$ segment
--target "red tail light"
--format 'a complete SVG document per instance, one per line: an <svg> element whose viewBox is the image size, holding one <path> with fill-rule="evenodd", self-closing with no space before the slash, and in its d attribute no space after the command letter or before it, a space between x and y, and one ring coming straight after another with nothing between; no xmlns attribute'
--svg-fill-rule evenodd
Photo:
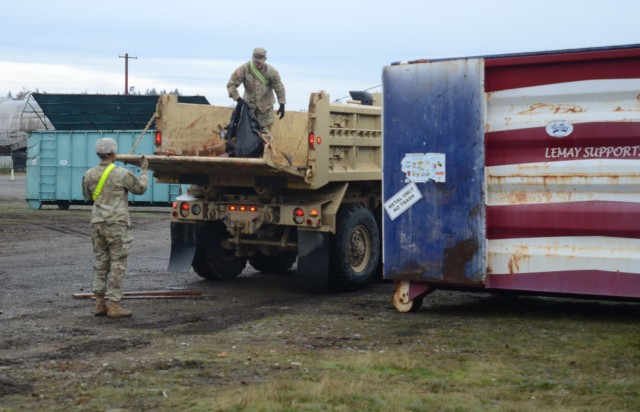
<svg viewBox="0 0 640 412"><path fill-rule="evenodd" d="M155 139L154 140L155 146L161 146L162 142L162 135L160 131L156 131L155 135Z"/></svg>
<svg viewBox="0 0 640 412"><path fill-rule="evenodd" d="M322 137L314 135L316 134L314 133L309 133L309 148L312 149L316 147L316 146L320 146L320 143L322 143Z"/></svg>
<svg viewBox="0 0 640 412"><path fill-rule="evenodd" d="M188 203L184 202L180 204L180 215L183 217L187 217L189 214L190 207Z"/></svg>
<svg viewBox="0 0 640 412"><path fill-rule="evenodd" d="M310 133L309 136L309 147L313 149L316 146L321 144L321 140L322 140L320 136L315 136L315 134L314 133Z"/></svg>
<svg viewBox="0 0 640 412"><path fill-rule="evenodd" d="M295 223L300 224L304 222L305 213L303 209L299 208L295 208L293 215L294 214L293 218Z"/></svg>

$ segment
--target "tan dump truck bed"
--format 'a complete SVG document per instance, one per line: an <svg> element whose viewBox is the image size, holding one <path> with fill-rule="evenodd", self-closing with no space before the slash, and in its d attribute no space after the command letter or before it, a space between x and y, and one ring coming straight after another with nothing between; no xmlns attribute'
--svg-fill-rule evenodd
<svg viewBox="0 0 640 412"><path fill-rule="evenodd" d="M160 97L157 107L156 132L161 133L162 139L153 156L147 156L150 166L159 182L186 183L195 183L230 186L259 186L271 177L285 177L277 186L291 188L319 188L332 181L381 180L381 108L377 106L364 106L359 104L331 103L327 94L322 92L311 94L309 112L288 111L283 119L276 119L271 131L271 139L265 146L263 158L243 158L229 157L225 154L222 134L234 108L227 107L178 103L176 95L164 95ZM118 160L128 163L139 164L141 155L118 155ZM313 134L313 145L309 143Z"/></svg>

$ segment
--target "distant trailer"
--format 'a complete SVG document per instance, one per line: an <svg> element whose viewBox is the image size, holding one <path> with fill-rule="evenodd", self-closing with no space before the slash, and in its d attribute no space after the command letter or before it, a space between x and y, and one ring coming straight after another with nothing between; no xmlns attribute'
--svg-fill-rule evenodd
<svg viewBox="0 0 640 412"><path fill-rule="evenodd" d="M33 132L29 137L27 143L27 201L30 208L39 209L44 205L56 205L61 209L67 209L72 205L89 205L82 192L82 179L86 171L100 162L95 152L95 143L99 138L108 137L115 139L118 144L118 152L127 154L143 130L127 131L122 130L112 131L99 131L65 131ZM147 191L141 195L129 194L129 204L133 206L169 206L181 193L181 185L156 183L152 171L149 171L149 183ZM136 149L137 154L153 154L153 146L154 132L149 130L140 140ZM127 165L126 168L139 176L139 168ZM116 165L123 166L119 161Z"/></svg>
<svg viewBox="0 0 640 412"><path fill-rule="evenodd" d="M640 45L618 47L401 63L383 68L383 200L385 204L383 252L384 278L398 281L393 305L402 312L417 310L427 294L436 289L446 289L625 299L640 299L640 52Z"/></svg>

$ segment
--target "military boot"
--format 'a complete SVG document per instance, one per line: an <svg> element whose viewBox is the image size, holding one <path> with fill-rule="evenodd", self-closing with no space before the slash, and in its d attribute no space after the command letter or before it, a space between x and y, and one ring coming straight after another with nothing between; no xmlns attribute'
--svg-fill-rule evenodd
<svg viewBox="0 0 640 412"><path fill-rule="evenodd" d="M109 301L107 316L110 318L117 318L128 317L132 316L132 311L128 310L121 305L119 301Z"/></svg>
<svg viewBox="0 0 640 412"><path fill-rule="evenodd" d="M95 312L95 316L103 316L107 315L108 310L107 307L105 300L105 294L99 294L95 294L96 299Z"/></svg>

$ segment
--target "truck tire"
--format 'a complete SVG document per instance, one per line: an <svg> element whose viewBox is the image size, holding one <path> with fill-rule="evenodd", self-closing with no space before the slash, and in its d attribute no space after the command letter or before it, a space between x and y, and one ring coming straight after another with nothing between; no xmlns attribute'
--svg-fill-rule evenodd
<svg viewBox="0 0 640 412"><path fill-rule="evenodd" d="M228 236L225 226L222 222L216 221L214 222L208 222L200 227L196 235L196 240L197 244L194 258L192 264L194 271L203 278L210 280L230 280L234 279L246 268L247 258L235 256L234 252L226 250L221 247L221 241Z"/></svg>
<svg viewBox="0 0 640 412"><path fill-rule="evenodd" d="M265 273L286 273L293 265L297 258L297 252L293 251L286 251L274 256L269 256L259 253L249 258L249 262L257 271Z"/></svg>
<svg viewBox="0 0 640 412"><path fill-rule="evenodd" d="M349 291L363 288L373 282L377 275L380 258L380 239L377 222L371 211L360 205L352 204L342 206L338 212L336 223L336 234L332 236L330 250L330 259L329 284L332 289L343 291Z"/></svg>

